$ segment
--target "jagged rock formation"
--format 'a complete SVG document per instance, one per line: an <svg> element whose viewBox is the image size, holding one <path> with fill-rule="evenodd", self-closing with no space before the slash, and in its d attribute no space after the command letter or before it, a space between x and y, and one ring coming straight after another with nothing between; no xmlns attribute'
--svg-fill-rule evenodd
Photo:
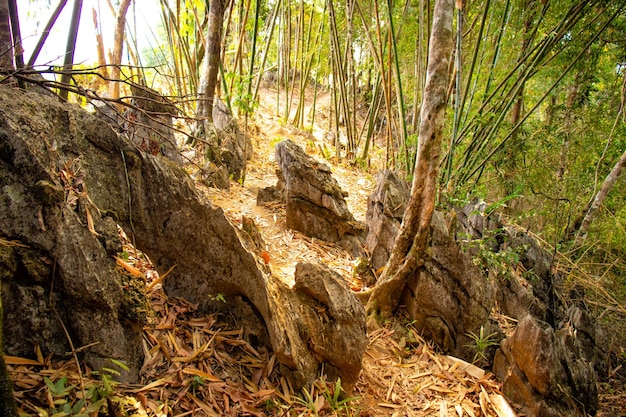
<svg viewBox="0 0 626 417"><path fill-rule="evenodd" d="M446 217L436 211L433 217L431 240L422 260L423 264L409 281L401 300L409 316L420 330L446 351L472 362L475 353L470 332L477 336L481 327L484 335L493 335L492 341L503 340L496 354L496 345L482 352L493 365L494 372L504 381L504 391L531 416L578 415L583 412L593 415L597 409L596 370L601 370L602 356L601 333L583 304L573 304L568 307L556 296L560 284L558 275L552 274L550 257L533 238L515 228L506 226L494 215L487 215L485 203L478 202L460 209ZM392 175L385 172L375 193L370 197L367 220L370 232L366 240L372 254L378 253L377 263L386 262L383 248L391 248L400 221L392 209L407 203L403 198L402 187ZM517 329L507 337L490 313L497 304L500 312L519 321ZM524 276L515 272L507 262L514 260L524 268ZM483 272L478 266L488 265ZM489 257L489 262L483 262L483 257Z"/></svg>
<svg viewBox="0 0 626 417"><path fill-rule="evenodd" d="M536 319L529 314L522 319L512 335L503 341L494 359L494 372L503 382L503 391L513 402L523 405L527 415L536 417L595 415L598 405L598 394L596 386L596 375L592 364L588 362L580 350L580 345L576 338L576 328L574 323L566 323L566 327L556 330L545 322Z"/></svg>
<svg viewBox="0 0 626 417"><path fill-rule="evenodd" d="M495 298L502 313L519 321L515 330L501 344L493 361L493 371L504 381L503 390L514 401L520 404L529 416L564 416L595 415L598 405L596 382L597 375L605 372L604 336L578 294L572 298L558 293L563 287L562 278L551 270L552 255L542 249L537 240L518 228L504 224L495 214L487 214L487 205L480 201L458 210L458 226L457 235L462 236L468 252L478 257L490 254L514 260L525 273L519 274L510 269L490 268L487 272L495 289ZM481 243L489 252L480 249Z"/></svg>
<svg viewBox="0 0 626 417"><path fill-rule="evenodd" d="M348 287L344 279L338 274L325 266L307 263L296 264L294 292L295 297L287 297L287 303L280 308L286 313L300 312L295 319L299 339L296 344L303 342L310 355L303 356L302 367L307 370L309 375L318 375L323 364L327 376L333 379L341 378L341 387L350 392L358 379L362 357L368 344L364 307ZM299 370L296 374L296 381L311 383L310 376L304 375ZM285 363L293 358L286 358ZM292 337L285 332L286 337ZM324 365L319 359L323 358Z"/></svg>
<svg viewBox="0 0 626 417"><path fill-rule="evenodd" d="M206 156L208 161L201 170L202 178L208 186L224 189L229 189L231 180L240 182L244 179L247 162L252 156L252 145L249 137L241 132L228 107L220 99L215 99L212 112L213 118L213 130L201 133L207 138L199 148L206 149Z"/></svg>
<svg viewBox="0 0 626 417"><path fill-rule="evenodd" d="M394 241L396 236L410 196L410 189L408 184L397 177L392 171L384 170L377 175L377 187L368 198L367 205L366 220L368 227L368 232L365 242L365 246L371 258L371 266L377 270L385 266L390 256Z"/></svg>
<svg viewBox="0 0 626 417"><path fill-rule="evenodd" d="M97 343L82 351L92 367L99 368L110 358L126 360L131 367L127 380L137 379L141 358L141 319L131 307L123 275L115 267L113 256L121 250L116 225L120 225L133 236L138 247L148 254L160 273L171 270L164 283L168 295L185 297L206 311L222 308L240 318L251 342L269 342L284 368L293 374L296 387L313 382L322 367L342 379L342 386L349 390L355 381L366 344L364 311L352 293L333 273L322 267L300 266L294 290L272 276L256 252L257 246L249 234L232 226L221 209L213 206L196 192L190 178L182 169L161 157L143 153L104 124L102 119L49 98L0 86L0 239L14 243L0 245L2 295L5 309L4 338L7 354L30 356L33 343L38 343L44 352L62 355L70 350L60 322L67 328L76 347ZM334 346L345 346L347 354L337 357ZM222 294L226 303L215 301L217 294ZM131 294L134 302L142 294Z"/></svg>
<svg viewBox="0 0 626 417"><path fill-rule="evenodd" d="M330 168L324 163L315 160L304 152L299 146L287 139L282 141L276 145L276 160L280 168L278 189L284 189L284 196L286 203L286 219L287 227L297 230L309 236L336 243L345 248L354 255L361 254L361 237L365 230L364 225L354 219L347 206L344 193L332 176Z"/></svg>
<svg viewBox="0 0 626 417"><path fill-rule="evenodd" d="M96 369L106 365L110 358L125 360L131 369L125 379L136 380L141 361L141 329L144 318L124 302L126 295L122 285L123 276L116 268L112 256L121 251L115 222L100 202L108 200L126 178L123 164L114 167L109 164L110 159L122 158L122 152L131 150L138 153L130 143L122 141L99 119L75 108L60 105L53 99L11 88L0 88L0 235L3 243L0 247L0 275L4 313L4 346L6 354L26 357L32 356L35 343L46 354L53 352L61 355L73 351L64 332L65 326L76 349L94 343L83 351L87 361Z"/></svg>
<svg viewBox="0 0 626 417"><path fill-rule="evenodd" d="M480 271L460 249L456 244L441 213L436 211L433 216L430 248L423 260L423 264L409 280L401 300L410 318L415 321L416 328L434 341L445 351L472 360L467 332L476 332L486 321L493 304L492 289L482 277ZM409 186L391 172L385 171L378 175L378 186L368 199L368 208L366 216L369 231L366 240L366 246L372 256L371 265L377 269L383 267L387 262L409 198Z"/></svg>
<svg viewBox="0 0 626 417"><path fill-rule="evenodd" d="M480 270L473 264L471 259L464 254L451 236L442 212L434 212L431 224L432 228L429 252L423 259L424 263L409 280L401 299L410 318L414 320L416 328L447 352L471 361L472 357L471 339L468 334L479 332L481 326L487 325L489 315L494 304L492 286L481 274Z"/></svg>
<svg viewBox="0 0 626 417"><path fill-rule="evenodd" d="M182 159L175 139L173 127L173 117L178 116L178 109L158 92L143 85L131 83L130 87L132 95L131 104L133 105L126 110L124 124L126 133L134 144L143 150L155 155L162 154L178 164L182 164Z"/></svg>

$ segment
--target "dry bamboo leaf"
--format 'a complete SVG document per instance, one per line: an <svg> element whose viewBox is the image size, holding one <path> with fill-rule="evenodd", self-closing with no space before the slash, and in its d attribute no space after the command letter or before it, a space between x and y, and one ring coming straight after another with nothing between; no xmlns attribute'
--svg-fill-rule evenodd
<svg viewBox="0 0 626 417"><path fill-rule="evenodd" d="M440 402L439 416L442 417L447 417L448 414L447 409L447 402L444 400Z"/></svg>
<svg viewBox="0 0 626 417"><path fill-rule="evenodd" d="M97 237L102 236L95 230L93 218L90 211L89 207L86 207L85 212L86 210L86 215L87 219L88 229L93 235Z"/></svg>
<svg viewBox="0 0 626 417"><path fill-rule="evenodd" d="M192 399L194 403L200 407L207 415L212 417L213 416L218 417L221 415L215 411L210 405L204 402L197 398L194 394L188 392L187 396Z"/></svg>
<svg viewBox="0 0 626 417"><path fill-rule="evenodd" d="M457 392L452 390L451 389L440 386L434 384L429 387L430 390L442 393L449 394L453 394Z"/></svg>
<svg viewBox="0 0 626 417"><path fill-rule="evenodd" d="M44 361L45 363L44 358L40 348L39 344L36 344L35 349L35 353L38 361L43 363Z"/></svg>
<svg viewBox="0 0 626 417"><path fill-rule="evenodd" d="M378 403L377 405L381 407L395 409L402 408L403 406L399 404L384 403L384 402L382 403Z"/></svg>
<svg viewBox="0 0 626 417"><path fill-rule="evenodd" d="M6 364L9 365L31 365L42 366L44 365L43 361L38 361L30 359L12 356L4 355L3 357Z"/></svg>
<svg viewBox="0 0 626 417"><path fill-rule="evenodd" d="M393 375L392 379L389 385L386 396L385 397L385 401L389 401L392 391L393 391L397 375Z"/></svg>
<svg viewBox="0 0 626 417"><path fill-rule="evenodd" d="M410 379L416 379L423 378L427 376L431 376L433 372L429 371L425 371L427 372L422 372L417 374L411 375L407 378Z"/></svg>
<svg viewBox="0 0 626 417"><path fill-rule="evenodd" d="M482 369L461 359L449 355L444 357L454 366L458 367L458 369L475 378L481 380L485 377L485 371Z"/></svg>
<svg viewBox="0 0 626 417"><path fill-rule="evenodd" d="M133 393L138 392L149 391L157 387L165 385L170 384L175 381L171 379L161 378L147 385L137 389L132 390L128 391Z"/></svg>
<svg viewBox="0 0 626 417"><path fill-rule="evenodd" d="M482 412L485 417L489 417L488 409L489 397L487 393L481 388L481 390L479 394L479 401L480 407Z"/></svg>
<svg viewBox="0 0 626 417"><path fill-rule="evenodd" d="M0 237L0 246L11 247L20 247L27 248L28 246L16 240L9 240Z"/></svg>
<svg viewBox="0 0 626 417"><path fill-rule="evenodd" d="M489 396L492 405L495 411L499 417L518 417L508 402L502 395L498 394L490 394Z"/></svg>
<svg viewBox="0 0 626 417"><path fill-rule="evenodd" d="M257 398L262 401L265 397L268 397L276 393L276 389L272 388L273 389L263 389L252 393L252 396Z"/></svg>
<svg viewBox="0 0 626 417"><path fill-rule="evenodd" d="M319 395L321 396L317 396L314 402L314 410L315 414L318 414L326 404L326 401L324 397L324 396Z"/></svg>
<svg viewBox="0 0 626 417"><path fill-rule="evenodd" d="M163 275L161 275L156 279L149 284L146 289L146 292L149 292L153 290L155 286L161 283L171 272L174 268L178 266L178 264L175 264L167 270Z"/></svg>
<svg viewBox="0 0 626 417"><path fill-rule="evenodd" d="M129 273L131 276L138 277L143 277L145 278L144 274L139 269L122 259L116 256L112 256L116 261L116 263Z"/></svg>
<svg viewBox="0 0 626 417"><path fill-rule="evenodd" d="M223 380L216 376L212 374L205 372L192 368L186 368L182 370L183 373L198 376L210 382L224 382Z"/></svg>

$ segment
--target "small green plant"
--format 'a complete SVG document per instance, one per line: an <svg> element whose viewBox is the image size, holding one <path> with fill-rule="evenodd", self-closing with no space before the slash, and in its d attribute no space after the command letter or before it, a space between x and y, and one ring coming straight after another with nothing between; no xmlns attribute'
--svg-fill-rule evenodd
<svg viewBox="0 0 626 417"><path fill-rule="evenodd" d="M473 343L466 346L472 347L475 351L473 363L479 365L487 364L489 360L486 353L487 349L492 346L497 346L499 343L496 332L485 335L483 326L481 326L478 334L471 332L465 334L472 339Z"/></svg>
<svg viewBox="0 0 626 417"><path fill-rule="evenodd" d="M205 379L197 375L195 375L192 380L191 383L191 388L193 392L196 392L200 387L205 385Z"/></svg>
<svg viewBox="0 0 626 417"><path fill-rule="evenodd" d="M211 295L208 296L210 300L219 302L226 303L225 295L223 293L219 293L215 296Z"/></svg>
<svg viewBox="0 0 626 417"><path fill-rule="evenodd" d="M314 399L314 392L313 388L310 392L305 388L302 388L303 397L294 397L294 402L304 407L308 410L315 416L319 416L319 411L324 407L324 402L319 400L322 399L324 398L316 395Z"/></svg>
<svg viewBox="0 0 626 417"><path fill-rule="evenodd" d="M325 383L322 392L322 394L331 409L338 415L343 415L350 416L352 407L351 407L350 403L358 399L358 397L343 397L342 393L343 391L341 384L341 380L339 377L336 382L332 391L329 389L329 385Z"/></svg>
<svg viewBox="0 0 626 417"><path fill-rule="evenodd" d="M87 397L93 401L100 401L112 396L115 393L118 382L113 379L121 374L118 370L104 366L100 371L92 371L92 375L98 377L99 381L88 390ZM130 368L122 361L114 359L110 359L110 363L127 372Z"/></svg>
<svg viewBox="0 0 626 417"><path fill-rule="evenodd" d="M45 410L39 407L36 407L39 417L62 417L66 416L87 417L94 413L98 412L103 404L103 400L91 404L86 406L84 399L73 400L74 394L76 389L76 385L68 385L67 377L63 377L54 383L48 377L44 377L44 381L53 405L49 410Z"/></svg>
<svg viewBox="0 0 626 417"><path fill-rule="evenodd" d="M281 409L282 404L281 404L280 400L270 398L265 401L264 408L266 413L271 414Z"/></svg>
<svg viewBox="0 0 626 417"><path fill-rule="evenodd" d="M527 250L527 246L521 245L513 248L501 242L505 241L506 237L501 229L496 229L488 233L486 231L484 235L481 239L473 240L469 242L471 246L477 247L478 251L472 262L487 274L490 270L495 272L497 276L510 279L510 274L511 268L515 268L520 262L520 255Z"/></svg>

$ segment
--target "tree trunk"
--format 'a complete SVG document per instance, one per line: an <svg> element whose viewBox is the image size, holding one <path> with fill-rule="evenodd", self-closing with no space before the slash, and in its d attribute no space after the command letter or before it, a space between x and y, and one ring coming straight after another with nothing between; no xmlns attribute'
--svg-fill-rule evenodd
<svg viewBox="0 0 626 417"><path fill-rule="evenodd" d="M206 56L203 64L201 77L202 81L200 86L198 107L197 110L197 117L202 120L213 123L212 113L215 90L219 69L222 31L224 12L224 4L223 0L210 0L208 26L207 24Z"/></svg>
<svg viewBox="0 0 626 417"><path fill-rule="evenodd" d="M582 221L577 234L577 241L581 241L585 238L591 223L597 214L598 210L603 203L615 184L624 167L626 164L626 151L625 151L613 168L604 181L600 190L595 197Z"/></svg>
<svg viewBox="0 0 626 417"><path fill-rule="evenodd" d="M108 78L108 70L106 66L106 58L102 32L100 25L100 19L96 10L95 5L92 9L92 17L95 30L96 34L96 46L98 58L98 71L103 78L106 79ZM106 81L100 79L96 79L96 86L106 86Z"/></svg>
<svg viewBox="0 0 626 417"><path fill-rule="evenodd" d="M65 53L63 72L61 79L61 84L69 85L71 78L75 48L82 7L82 0L75 0L68 36ZM68 96L68 88L61 88L59 95L63 100L67 100Z"/></svg>
<svg viewBox="0 0 626 417"><path fill-rule="evenodd" d="M420 258L427 246L427 240L430 233L430 224L434 208L437 188L443 127L446 107L446 93L448 82L448 69L453 47L453 33L452 26L454 7L454 0L437 0L435 6L433 24L430 42L427 77L422 105L418 148L410 199L388 263L377 285L372 292L366 307L368 317L377 319L386 317L393 314L407 280L419 265Z"/></svg>
<svg viewBox="0 0 626 417"><path fill-rule="evenodd" d="M114 35L114 45L112 54L110 59L111 69L111 78L112 80L109 88L110 98L114 99L119 98L120 85L118 80L120 79L122 58L124 41L124 37L126 18L126 14L132 0L123 0L120 5L116 18L116 23Z"/></svg>
<svg viewBox="0 0 626 417"><path fill-rule="evenodd" d="M27 64L27 68L32 68L34 65L49 35L52 28L56 22L60 14L63 10L68 0L61 0L52 14L45 26L37 43Z"/></svg>
<svg viewBox="0 0 626 417"><path fill-rule="evenodd" d="M13 45L10 27L8 0L0 0L0 69L5 71L14 69L13 62Z"/></svg>

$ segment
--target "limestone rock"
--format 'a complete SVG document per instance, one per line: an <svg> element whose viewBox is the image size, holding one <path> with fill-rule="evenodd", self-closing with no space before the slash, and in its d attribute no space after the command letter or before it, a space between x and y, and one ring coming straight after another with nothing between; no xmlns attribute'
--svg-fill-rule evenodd
<svg viewBox="0 0 626 417"><path fill-rule="evenodd" d="M179 114L175 106L155 90L141 85L132 83L130 88L132 95L131 103L134 107L129 107L125 114L125 132L134 144L141 149L154 155L162 154L178 164L182 164L182 158L179 152L173 129L173 118Z"/></svg>
<svg viewBox="0 0 626 417"><path fill-rule="evenodd" d="M583 302L566 307L555 292L561 286L560 277L552 272L550 254L543 250L536 240L517 228L505 224L494 214L489 212L485 202L478 201L457 210L446 218L439 212L434 213L431 225L432 231L428 249L422 258L423 264L408 281L401 302L418 329L445 350L470 361L474 360L474 343L469 332L476 334L482 326L484 335L494 333L495 341L502 340L504 333L489 316L496 302L501 312L521 321L514 334L502 342L499 351L494 346L485 352L489 360L495 356L493 369L505 382L505 391L532 416L582 415L595 413L598 404L594 370L602 370L602 358L606 357L602 345L602 335ZM393 242L401 218L385 207L402 207L407 200L386 198L396 183L387 173L381 175L378 189L368 201L368 248L381 257L376 261L385 264L388 258L379 240ZM509 267L504 276L490 268L483 272L474 264L483 256L501 254L514 254L525 271L523 275Z"/></svg>
<svg viewBox="0 0 626 417"><path fill-rule="evenodd" d="M605 366L602 358L606 357L602 333L583 302L576 302L580 295L558 296L556 292L563 288L560 276L551 269L552 255L543 249L536 240L519 228L504 224L496 215L486 213L486 205L480 201L458 210L457 235L465 239L463 245L468 253L478 256L485 249L493 253L515 253L525 274L517 274L514 269L509 269L504 276L489 269L489 277L495 289L495 297L501 312L518 320L519 324L513 335L504 340L494 358L493 369L505 382L504 390L532 416L593 415L597 407L596 372L603 373Z"/></svg>
<svg viewBox="0 0 626 417"><path fill-rule="evenodd" d="M300 263L296 265L294 291L292 296L287 297L285 305L292 305L291 310L299 312L294 320L296 332L307 353L299 358L302 369L308 370L307 374L301 371L296 371L296 382L300 385L310 384L322 368L331 379L341 378L342 388L347 392L351 392L359 376L362 358L368 343L364 308L339 274L320 264ZM278 354L289 355L289 350L281 350ZM294 337L284 331L283 335L289 338Z"/></svg>
<svg viewBox="0 0 626 417"><path fill-rule="evenodd" d="M122 375L125 380L136 380L142 357L141 330L145 318L128 310L122 285L122 274L116 270L111 254L121 245L113 237L118 233L107 212L98 210L93 201L107 200L116 191L112 186L111 193L101 188L111 184L106 178L124 179L124 165L119 163L116 171L107 170L107 162L112 156L121 159L121 150L131 150L130 144L117 136L97 118L81 110L59 104L53 99L33 93L25 93L9 88L0 89L0 237L13 243L0 246L0 263L4 319L4 347L7 354L27 357L32 355L34 344L38 344L46 355L52 352L62 355L71 350L62 326L67 328L76 347L97 343L84 351L85 358L94 369L102 368L112 358L126 361L131 371ZM90 219L93 219L93 230L89 230Z"/></svg>
<svg viewBox="0 0 626 417"><path fill-rule="evenodd" d="M0 238L17 242L15 247L0 246L0 276L5 317L6 354L30 356L33 343L39 343L45 353L64 355L69 349L54 308L72 335L75 347L100 342L84 350L87 361L94 368L101 368L110 358L126 360L131 368L127 380L136 380L141 363L141 323L131 308L136 296L125 302L125 285L112 257L119 247L113 240L117 223L133 235L137 246L149 256L160 274L172 269L163 283L169 296L181 296L198 305L201 312L226 310L241 322L252 343L270 343L281 364L293 374L296 388L311 383L322 368L345 381L344 388L349 388L356 379L366 343L363 307L337 275L321 267L301 267L295 290L270 275L270 271L258 254L258 245L248 233L233 226L222 212L197 192L185 171L161 158L141 152L103 123L102 119L81 110L35 94L20 92L19 101L13 96L16 90L0 86ZM218 294L222 294L226 302L215 301Z"/></svg>
<svg viewBox="0 0 626 417"><path fill-rule="evenodd" d="M205 127L208 131L205 132L207 143L209 149L207 155L209 162L218 167L218 173L208 175L212 180L208 185L220 188L229 188L225 186L222 178L232 179L234 181L241 181L244 179L247 160L251 158L253 153L252 144L249 136L241 132L238 125L227 106L219 99L215 98L212 112L213 118L213 128ZM214 180L215 176L219 177L219 180Z"/></svg>
<svg viewBox="0 0 626 417"><path fill-rule="evenodd" d="M424 259L424 263L409 280L402 299L409 317L415 321L416 327L438 344L445 351L472 362L473 354L469 332L478 333L483 325L490 334L493 330L487 321L493 305L493 290L491 285L482 275L480 271L460 249L454 240L450 238L443 214L435 211L432 221L432 231L430 247Z"/></svg>
<svg viewBox="0 0 626 417"><path fill-rule="evenodd" d="M298 145L287 139L282 141L276 145L276 159L284 179L284 192L286 203L286 219L287 227L297 230L309 236L340 244L354 254L358 254L361 249L360 238L365 230L365 226L355 220L348 208L345 199L345 195L332 175L329 167L325 163L317 161L306 154Z"/></svg>
<svg viewBox="0 0 626 417"><path fill-rule="evenodd" d="M493 289L454 240L442 213L436 211L433 216L430 247L423 259L424 263L408 281L401 300L407 313L421 332L439 345L443 350L471 361L474 355L468 346L471 342L468 332L478 332L483 325L487 326L487 321L493 302ZM385 265L390 255L410 194L409 186L391 172L385 171L378 175L378 186L368 199L367 219L369 232L366 241L366 246L372 257L373 267L377 269Z"/></svg>
<svg viewBox="0 0 626 417"><path fill-rule="evenodd" d="M409 185L400 179L392 172L388 170L384 170L377 175L377 188L368 198L367 205L366 220L368 227L368 232L365 242L365 246L371 257L371 265L376 270L385 266L390 255L410 194Z"/></svg>
<svg viewBox="0 0 626 417"><path fill-rule="evenodd" d="M518 325L513 335L504 341L494 360L494 373L503 380L503 391L513 401L523 406L526 414L533 417L595 415L598 405L595 373L592 365L584 360L578 353L576 347L577 343L573 329L563 329L556 332L552 327L527 315Z"/></svg>

